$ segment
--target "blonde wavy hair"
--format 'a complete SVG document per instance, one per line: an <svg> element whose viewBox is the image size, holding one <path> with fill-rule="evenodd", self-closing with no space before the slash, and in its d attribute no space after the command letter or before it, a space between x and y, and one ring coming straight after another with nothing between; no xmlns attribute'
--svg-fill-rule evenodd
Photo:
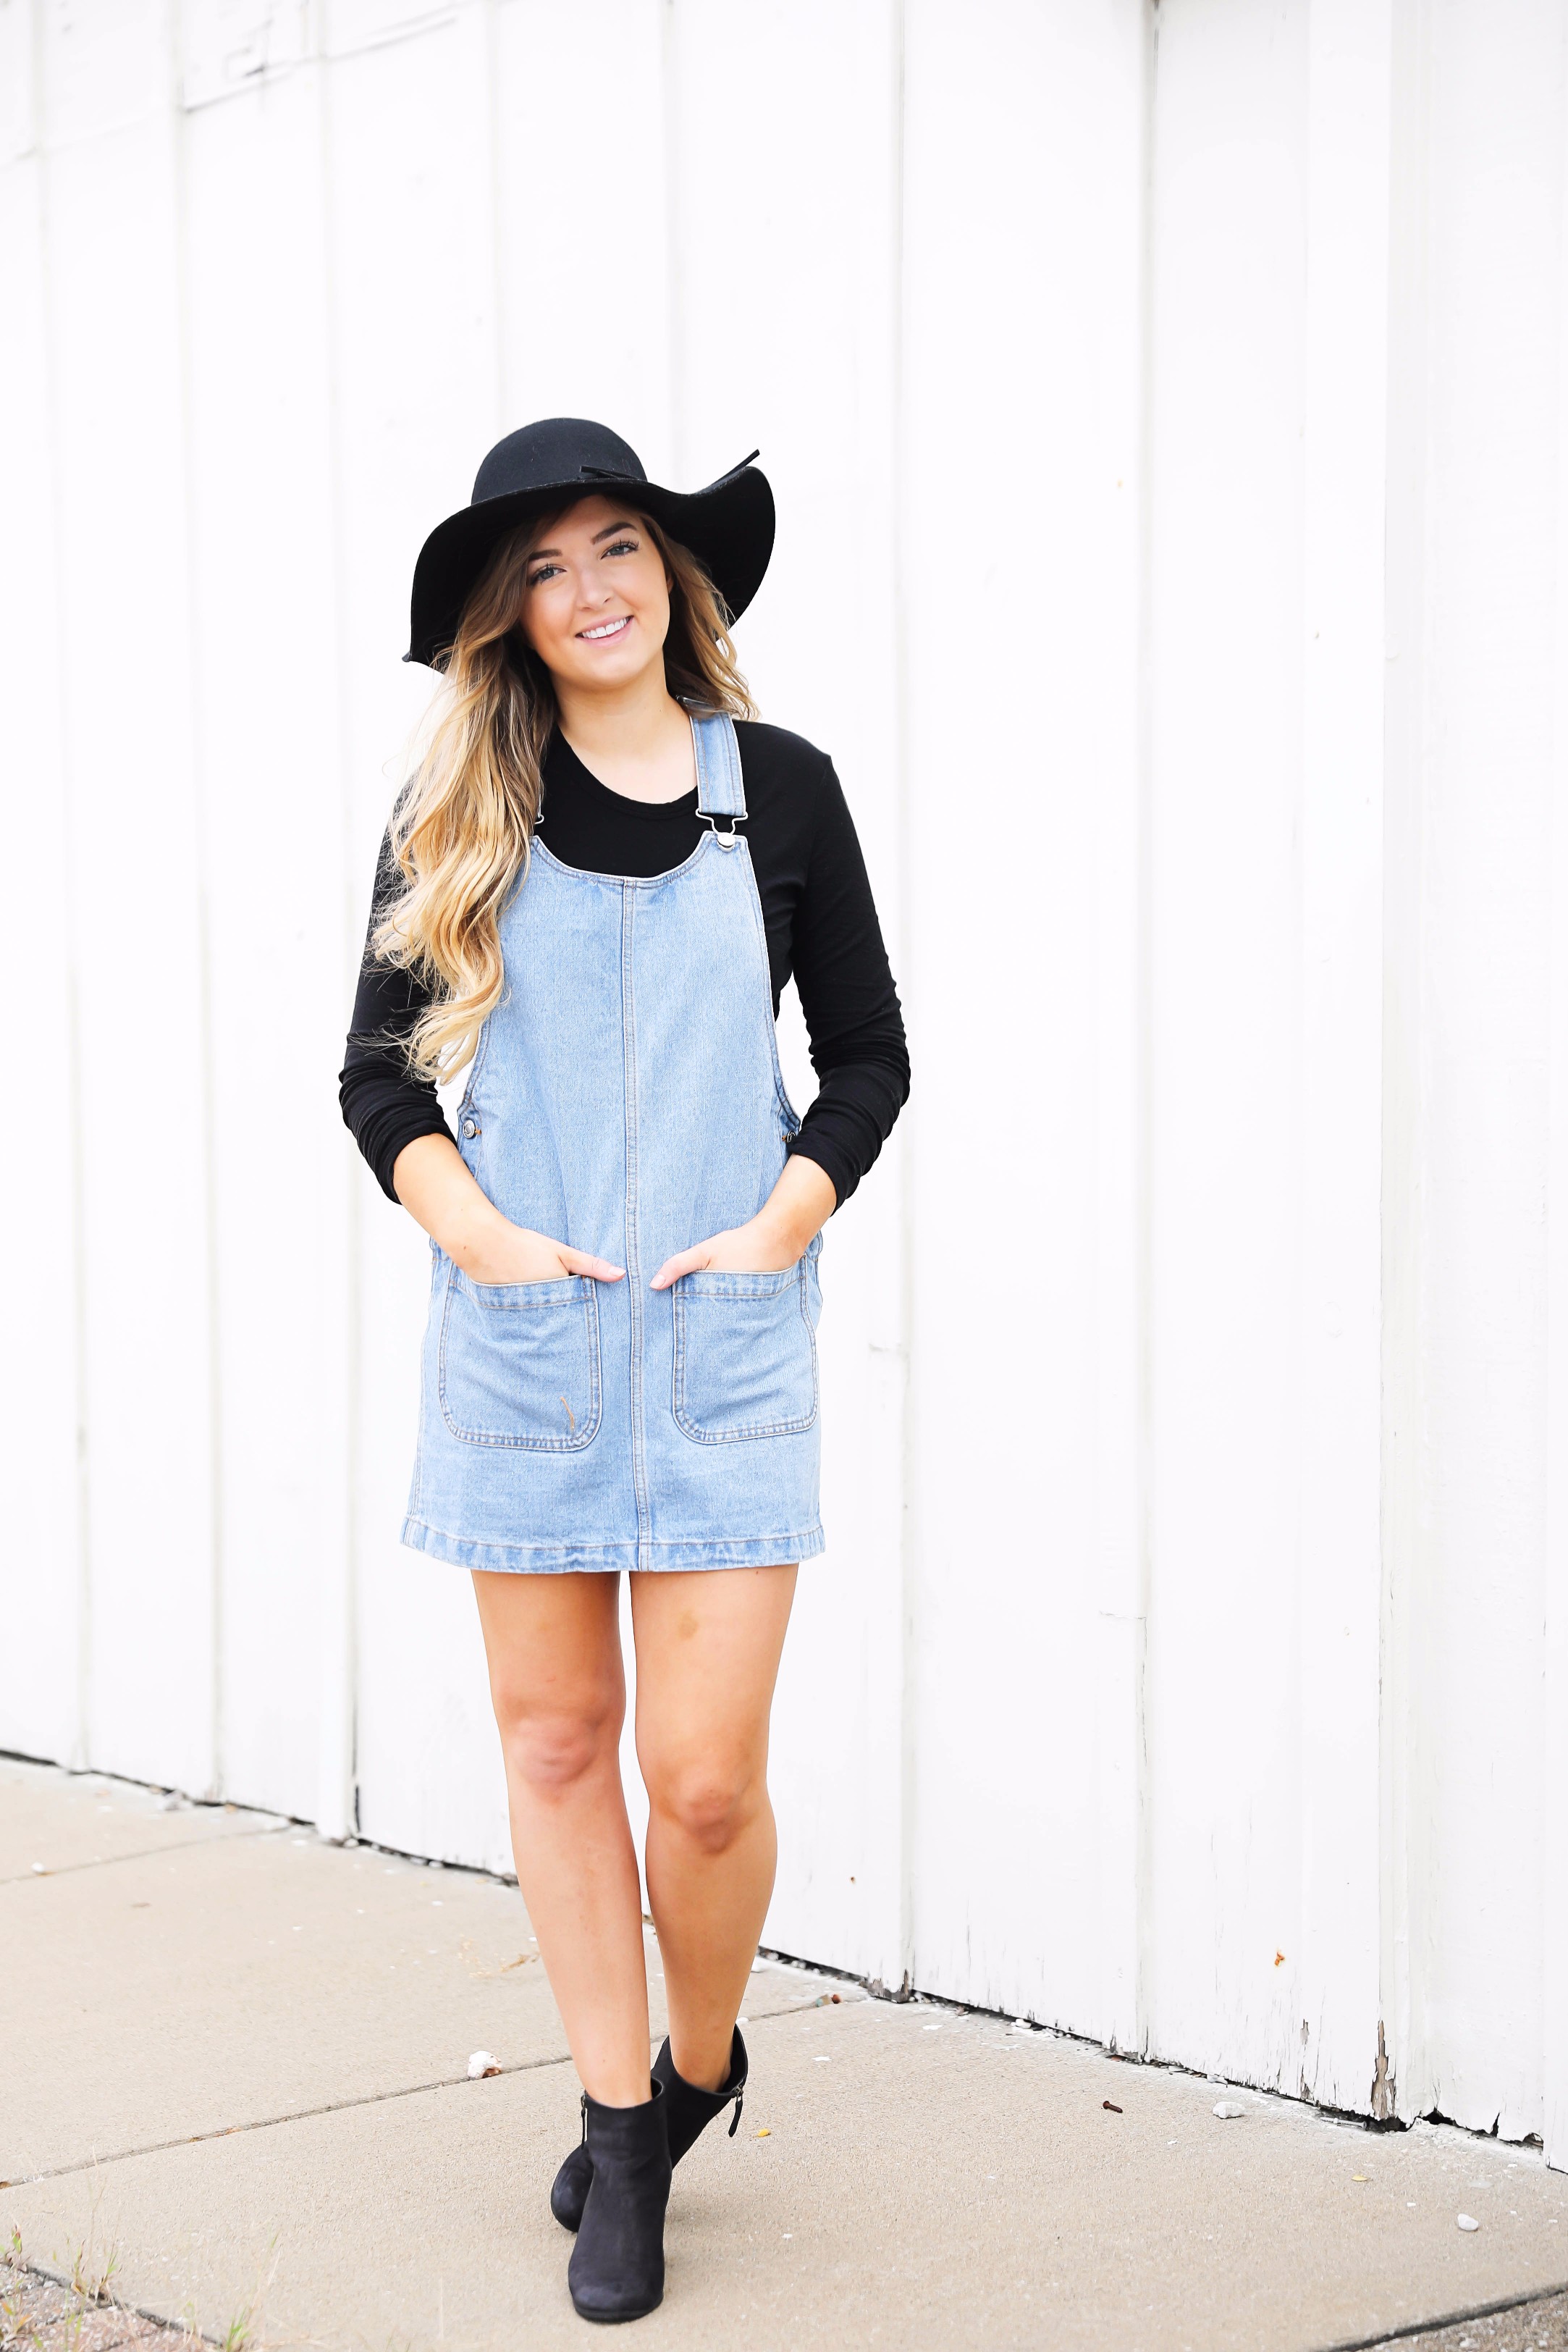
<svg viewBox="0 0 1568 2352"><path fill-rule="evenodd" d="M560 509L521 529L500 544L467 599L444 671L444 689L413 773L400 795L389 830L392 858L404 887L386 904L371 941L378 961L410 971L430 989L432 1001L403 1041L409 1067L419 1077L445 1081L471 1061L484 1023L501 997L505 980L498 921L510 893L527 872L542 794L541 764L558 714L553 682L519 628L529 551L559 518ZM727 610L700 562L643 513L635 518L660 552L670 584L670 626L664 648L665 677L671 696L698 713L753 719L757 710L737 664Z"/></svg>

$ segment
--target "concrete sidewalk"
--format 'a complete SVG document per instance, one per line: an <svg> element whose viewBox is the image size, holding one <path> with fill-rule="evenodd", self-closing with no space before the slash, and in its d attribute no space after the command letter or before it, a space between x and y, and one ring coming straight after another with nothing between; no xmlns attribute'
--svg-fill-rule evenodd
<svg viewBox="0 0 1568 2352"><path fill-rule="evenodd" d="M545 2205L552 2170L577 2134L577 2083L516 1887L323 1841L287 1822L222 1808L164 1811L151 1792L0 1759L0 2241L17 2231L25 2261L91 2284L112 2263L109 2291L124 2305L233 2342L392 2352L542 2352L598 2338L573 2317L564 2285L569 2242ZM666 2303L633 2332L639 2347L799 2352L804 2347L1113 2347L1134 2352L1321 2352L1568 2283L1568 2177L1545 2171L1540 2154L1431 2127L1378 2135L1285 2101L1231 2092L1239 2119L1216 2119L1217 2086L1175 2071L1120 2063L1084 2045L927 2004L872 2001L858 1988L769 1963L754 1974L747 2009L753 2077L738 2137L711 2131L680 2169L670 2211ZM1458 2331L1479 2347L1568 2343L1561 2315L1542 2307ZM469 2053L493 2052L501 2074L470 2082Z"/></svg>

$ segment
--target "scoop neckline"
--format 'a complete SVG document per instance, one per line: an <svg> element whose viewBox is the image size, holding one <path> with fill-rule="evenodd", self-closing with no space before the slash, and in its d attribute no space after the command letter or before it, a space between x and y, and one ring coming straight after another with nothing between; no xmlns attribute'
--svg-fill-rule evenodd
<svg viewBox="0 0 1568 2352"><path fill-rule="evenodd" d="M563 754L576 772L574 782L581 782L612 803L617 810L651 822L666 822L695 814L699 800L698 787L694 784L682 797L666 802L644 802L622 793L607 784L591 770L558 726L552 740L551 751ZM546 786L548 797L549 780L547 772Z"/></svg>

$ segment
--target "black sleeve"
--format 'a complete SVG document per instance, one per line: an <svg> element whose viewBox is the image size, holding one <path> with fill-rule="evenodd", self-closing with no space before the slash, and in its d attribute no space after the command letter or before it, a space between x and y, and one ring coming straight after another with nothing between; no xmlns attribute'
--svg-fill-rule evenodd
<svg viewBox="0 0 1568 2352"><path fill-rule="evenodd" d="M391 1175L398 1155L409 1142L425 1134L450 1134L434 1085L411 1075L400 1043L431 999L427 989L413 973L375 961L370 943L382 908L398 884L389 838L384 838L379 854L370 922L340 1085L341 1113L361 1153L390 1200L397 1200Z"/></svg>
<svg viewBox="0 0 1568 2352"><path fill-rule="evenodd" d="M792 962L821 1088L790 1149L816 1160L831 1178L841 1206L876 1159L909 1092L910 1068L903 1020L858 836L837 775L828 762L804 886L795 914Z"/></svg>

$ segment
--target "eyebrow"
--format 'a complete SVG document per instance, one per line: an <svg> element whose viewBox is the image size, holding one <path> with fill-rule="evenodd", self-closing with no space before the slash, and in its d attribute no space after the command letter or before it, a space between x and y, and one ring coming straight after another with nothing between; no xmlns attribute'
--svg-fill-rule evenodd
<svg viewBox="0 0 1568 2352"><path fill-rule="evenodd" d="M636 530L637 525L630 520L622 520L612 524L594 536L590 544L598 545L601 541L628 530ZM535 548L531 552L528 561L532 562L547 556L559 556L561 551L558 547Z"/></svg>

